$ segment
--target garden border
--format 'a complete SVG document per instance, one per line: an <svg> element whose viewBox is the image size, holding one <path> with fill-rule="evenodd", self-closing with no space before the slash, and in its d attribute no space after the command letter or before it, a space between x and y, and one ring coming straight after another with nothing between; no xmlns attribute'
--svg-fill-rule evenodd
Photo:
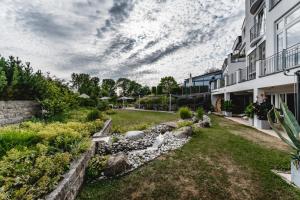
<svg viewBox="0 0 300 200"><path fill-rule="evenodd" d="M80 189L84 181L85 173L89 161L95 153L96 149L96 142L92 141L92 144L90 148L77 160L72 163L69 170L64 176L63 180L61 180L55 190L54 190L44 198L47 200L74 200L79 192ZM110 119L105 122L103 127L99 132L94 134L93 138L95 137L97 138L103 136L103 134L106 134L110 132L112 122L111 119Z"/></svg>

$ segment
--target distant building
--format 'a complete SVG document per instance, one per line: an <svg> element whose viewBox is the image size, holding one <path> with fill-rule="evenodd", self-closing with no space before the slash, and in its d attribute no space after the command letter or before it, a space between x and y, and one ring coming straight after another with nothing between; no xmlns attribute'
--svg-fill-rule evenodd
<svg viewBox="0 0 300 200"><path fill-rule="evenodd" d="M216 82L216 80L221 79L222 79L222 70L218 70L218 71L207 73L198 76L192 77L191 73L189 78L184 80L184 87L190 87L199 86L206 87L210 90L211 82Z"/></svg>

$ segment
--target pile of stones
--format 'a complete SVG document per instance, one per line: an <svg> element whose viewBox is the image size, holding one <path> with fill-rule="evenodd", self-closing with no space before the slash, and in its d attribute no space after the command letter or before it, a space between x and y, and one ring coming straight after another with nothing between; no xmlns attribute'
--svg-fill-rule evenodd
<svg viewBox="0 0 300 200"><path fill-rule="evenodd" d="M177 129L177 122L171 122L158 125L144 131L130 131L125 134L112 134L108 140L98 141L97 140L96 147L97 145L96 154L103 156L109 155L108 165L107 169L103 173L103 177L100 178L110 177L123 174L133 170L158 157L163 154L181 147L189 141L192 135L192 127L190 126L184 127ZM211 126L211 121L208 116L204 116L202 121L197 121L194 125L198 127L207 127Z"/></svg>

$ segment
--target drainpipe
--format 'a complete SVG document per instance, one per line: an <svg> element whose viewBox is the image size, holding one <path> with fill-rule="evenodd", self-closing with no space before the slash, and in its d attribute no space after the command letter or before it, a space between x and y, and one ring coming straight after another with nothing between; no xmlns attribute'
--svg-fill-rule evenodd
<svg viewBox="0 0 300 200"><path fill-rule="evenodd" d="M300 70L298 71L296 71L295 74L297 77L297 98L296 113L296 117L298 122L300 122Z"/></svg>

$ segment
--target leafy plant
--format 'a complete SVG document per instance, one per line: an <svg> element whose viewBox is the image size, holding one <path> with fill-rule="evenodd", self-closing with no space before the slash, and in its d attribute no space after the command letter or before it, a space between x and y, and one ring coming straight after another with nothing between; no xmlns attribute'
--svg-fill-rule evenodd
<svg viewBox="0 0 300 200"><path fill-rule="evenodd" d="M283 117L281 114L274 106L268 113L267 116L269 123L272 128L282 140L286 143L296 151L296 153L292 154L292 158L296 167L299 169L300 165L300 135L300 127L298 123L298 122L293 114L288 108L288 106L284 103L283 103L281 99L280 105L282 110ZM274 113L276 119L288 137L285 137L279 129L274 125L273 120L272 113Z"/></svg>
<svg viewBox="0 0 300 200"><path fill-rule="evenodd" d="M272 109L272 105L266 101L265 101L261 103L259 103L257 102L253 104L254 108L254 112L257 116L259 120L268 120L267 116L269 111Z"/></svg>
<svg viewBox="0 0 300 200"><path fill-rule="evenodd" d="M179 110L179 114L181 119L188 119L192 117L192 114L191 110L187 107L181 107Z"/></svg>
<svg viewBox="0 0 300 200"><path fill-rule="evenodd" d="M249 104L246 108L244 112L245 112L245 113L248 118L253 119L254 117L254 110L255 108L252 102L251 104Z"/></svg>
<svg viewBox="0 0 300 200"><path fill-rule="evenodd" d="M177 124L177 128L180 128L188 126L192 126L193 124L193 122L191 121L181 121L183 122L178 122Z"/></svg>
<svg viewBox="0 0 300 200"><path fill-rule="evenodd" d="M107 101L99 101L97 107L97 109L101 111L105 111L109 109L109 105Z"/></svg>
<svg viewBox="0 0 300 200"><path fill-rule="evenodd" d="M107 167L108 158L109 157L105 156L96 155L89 161L87 171L87 176L88 180L92 180L101 176L101 172Z"/></svg>
<svg viewBox="0 0 300 200"><path fill-rule="evenodd" d="M94 111L89 112L87 116L87 121L95 121L96 119L100 119L101 117L101 112L97 110L92 110Z"/></svg>
<svg viewBox="0 0 300 200"><path fill-rule="evenodd" d="M233 105L231 100L227 100L223 102L223 107L224 111L228 112L232 112L233 106Z"/></svg>
<svg viewBox="0 0 300 200"><path fill-rule="evenodd" d="M197 115L198 119L203 120L204 113L204 109L201 107L199 107L196 112L196 117Z"/></svg>

